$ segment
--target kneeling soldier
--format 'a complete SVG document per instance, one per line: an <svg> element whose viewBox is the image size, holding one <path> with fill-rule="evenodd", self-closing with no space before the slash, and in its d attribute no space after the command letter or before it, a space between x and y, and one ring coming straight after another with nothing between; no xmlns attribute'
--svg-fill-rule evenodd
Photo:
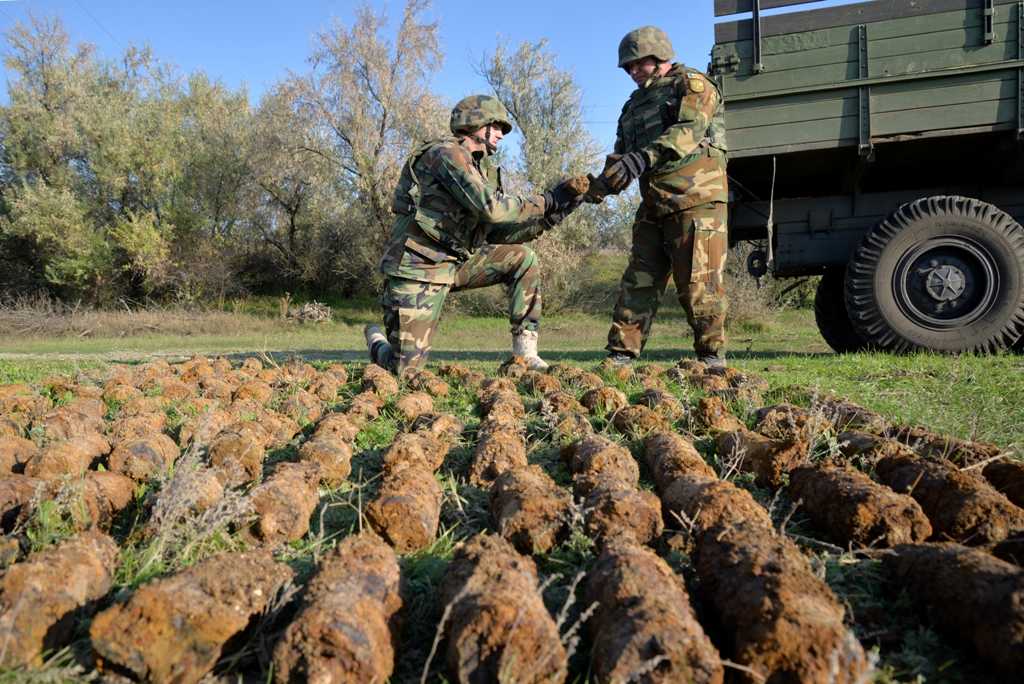
<svg viewBox="0 0 1024 684"><path fill-rule="evenodd" d="M422 367L427 360L444 300L449 292L503 284L510 290L509 312L514 354L525 357L534 371L548 368L536 351L541 310L540 277L537 255L522 243L535 239L582 203L586 179L563 181L541 196L512 196L503 194L499 169L490 161L500 141L513 129L506 108L496 98L478 94L461 100L452 111L450 126L453 137L430 142L417 149L404 166L391 208L396 216L380 267L388 279L382 299L385 335L376 323L366 326L365 335L371 361L396 373L407 367Z"/></svg>

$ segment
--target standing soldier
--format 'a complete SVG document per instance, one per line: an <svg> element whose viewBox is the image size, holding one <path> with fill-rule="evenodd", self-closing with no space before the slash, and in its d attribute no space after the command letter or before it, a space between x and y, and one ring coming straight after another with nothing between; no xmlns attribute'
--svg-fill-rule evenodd
<svg viewBox="0 0 1024 684"><path fill-rule="evenodd" d="M508 286L513 353L525 357L534 371L548 368L536 351L541 310L540 275L536 253L520 244L537 238L582 203L586 178L561 182L541 196L511 196L503 194L500 171L490 160L501 140L513 129L506 108L499 100L482 94L463 98L452 111L450 125L453 136L418 147L403 168L391 208L396 216L380 267L388 279L382 299L386 337L377 324L366 325L365 335L371 361L396 373L407 367L421 367L426 363L445 298L451 292L500 284Z"/></svg>
<svg viewBox="0 0 1024 684"><path fill-rule="evenodd" d="M727 337L724 326L728 303L722 283L727 246L727 183L722 100L716 83L709 76L683 65L669 62L675 55L667 35L657 27L646 26L628 33L619 44L619 64L638 86L624 106L618 124L614 153L608 156L604 171L591 181L587 202L600 202L607 194L618 194L639 176L642 201L633 223L630 261L624 274L608 338L606 365L631 365L646 345L653 320L671 275L674 279L680 303L695 334L694 348L700 361L713 365L724 365Z"/></svg>

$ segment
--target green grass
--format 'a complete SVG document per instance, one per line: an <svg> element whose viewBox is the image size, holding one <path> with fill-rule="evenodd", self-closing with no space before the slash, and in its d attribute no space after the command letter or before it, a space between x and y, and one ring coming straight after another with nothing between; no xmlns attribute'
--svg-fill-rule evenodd
<svg viewBox="0 0 1024 684"><path fill-rule="evenodd" d="M1024 453L1024 404L1014 398L1024 395L1024 357L1012 354L988 356L919 354L900 357L877 353L837 355L830 351L814 327L813 315L804 309L776 313L776 320L760 332L732 331L729 351L730 365L766 377L775 388L798 384L835 392L879 412L895 422L916 423L962 437L972 437ZM7 340L0 358L0 383L27 382L52 374L67 374L104 366L110 362L139 362L158 356L172 361L186 359L197 353L213 356L224 354L235 360L259 353L281 360L297 355L309 361L363 363L366 359L361 325L375 319L371 309L357 309L348 320L309 327L282 326L280 333L259 338L206 336L185 338L160 336L106 340ZM483 371L491 370L509 354L510 342L507 320L446 316L439 325L430 365L460 361ZM595 314L572 314L544 319L539 346L545 359L586 365L600 361L611 316ZM669 363L692 356L692 338L681 309L674 301L660 313L641 361Z"/></svg>

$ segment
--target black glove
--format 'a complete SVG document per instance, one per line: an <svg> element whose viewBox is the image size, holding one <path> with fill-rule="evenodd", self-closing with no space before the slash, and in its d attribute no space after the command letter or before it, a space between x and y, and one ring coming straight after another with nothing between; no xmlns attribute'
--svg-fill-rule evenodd
<svg viewBox="0 0 1024 684"><path fill-rule="evenodd" d="M623 190L649 167L650 163L649 156L642 150L620 155L609 155L606 161L606 167L600 176L591 180L590 189L587 195L587 202L598 203L608 194L617 194Z"/></svg>
<svg viewBox="0 0 1024 684"><path fill-rule="evenodd" d="M559 182L548 191L543 194L545 201L545 218L558 213L562 212L571 206L574 208L582 201L583 194L575 194L569 189L579 184L579 179L575 178L571 178Z"/></svg>
<svg viewBox="0 0 1024 684"><path fill-rule="evenodd" d="M600 177L606 181L612 192L617 193L625 189L630 183L644 172L650 165L650 160L644 150L640 150L622 155L618 161L606 168Z"/></svg>

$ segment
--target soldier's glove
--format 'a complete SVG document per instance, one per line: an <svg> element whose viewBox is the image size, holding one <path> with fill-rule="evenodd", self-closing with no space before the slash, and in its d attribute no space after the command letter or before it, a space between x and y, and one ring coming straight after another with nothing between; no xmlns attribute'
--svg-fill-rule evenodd
<svg viewBox="0 0 1024 684"><path fill-rule="evenodd" d="M587 178L582 175L559 182L544 194L545 204L545 219L552 226L569 214L583 201L583 197L589 186ZM557 220L551 220L557 216Z"/></svg>
<svg viewBox="0 0 1024 684"><path fill-rule="evenodd" d="M560 181L544 194L544 214L545 218L553 214L563 211L572 205L579 205L589 185L587 179L583 176L575 176L575 177Z"/></svg>
<svg viewBox="0 0 1024 684"><path fill-rule="evenodd" d="M650 161L645 151L641 150L621 155L613 154L607 156L605 169L598 177L588 176L590 180L590 187L585 200L590 203L601 203L608 194L618 194L649 167Z"/></svg>
<svg viewBox="0 0 1024 684"><path fill-rule="evenodd" d="M637 176L646 171L651 162L642 148L638 151L624 155L615 163L605 167L600 177L605 180L613 193L622 193Z"/></svg>
<svg viewBox="0 0 1024 684"><path fill-rule="evenodd" d="M600 204L607 195L612 194L608 184L602 177L596 177L592 174L588 174L589 188L585 196L585 202L593 204Z"/></svg>

